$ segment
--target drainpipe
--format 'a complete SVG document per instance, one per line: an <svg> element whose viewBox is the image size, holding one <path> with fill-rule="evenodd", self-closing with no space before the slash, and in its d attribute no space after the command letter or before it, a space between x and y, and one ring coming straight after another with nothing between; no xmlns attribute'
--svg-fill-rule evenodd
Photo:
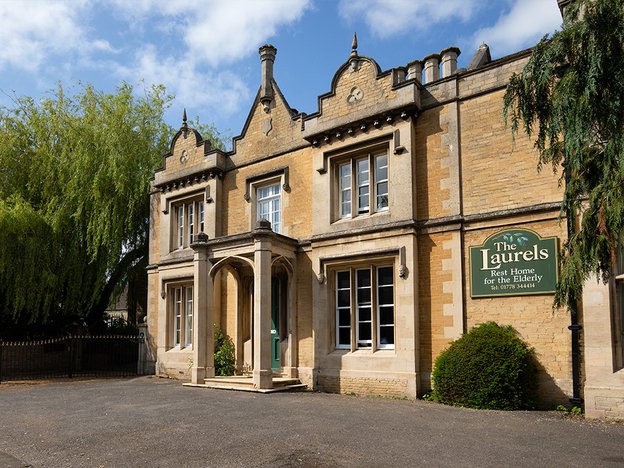
<svg viewBox="0 0 624 468"><path fill-rule="evenodd" d="M569 401L576 406L580 406L583 402L580 396L580 331L582 328L578 321L578 304L572 292L568 295L568 306L570 313L570 320L571 324L568 328L571 332L571 347L573 396ZM571 202L566 196L565 205L567 229L568 243L574 234L575 226L575 218ZM571 177L571 166L569 161L565 161L565 181L566 187L569 185Z"/></svg>

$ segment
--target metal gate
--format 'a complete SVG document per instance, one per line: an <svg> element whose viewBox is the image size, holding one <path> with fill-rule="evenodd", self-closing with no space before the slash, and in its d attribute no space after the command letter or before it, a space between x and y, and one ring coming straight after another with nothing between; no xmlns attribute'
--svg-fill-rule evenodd
<svg viewBox="0 0 624 468"><path fill-rule="evenodd" d="M16 380L82 376L128 376L141 374L143 369L141 358L145 340L142 334L135 336L109 335L99 336L70 336L54 339L31 341L0 341L0 380Z"/></svg>

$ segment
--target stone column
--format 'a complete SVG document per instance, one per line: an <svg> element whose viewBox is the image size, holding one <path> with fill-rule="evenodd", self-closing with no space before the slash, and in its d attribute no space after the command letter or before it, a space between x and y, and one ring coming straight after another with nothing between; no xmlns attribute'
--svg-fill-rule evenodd
<svg viewBox="0 0 624 468"><path fill-rule="evenodd" d="M236 279L237 286L236 305L235 338L236 360L237 370L240 371L243 369L244 359L244 331L243 327L245 310L246 310L245 304L246 298L244 292L245 290L242 276L237 272L232 272Z"/></svg>
<svg viewBox="0 0 624 468"><path fill-rule="evenodd" d="M287 301L288 325L288 354L289 358L288 367L285 367L283 370L288 376L293 378L297 377L298 353L297 320L296 309L297 311L297 301L296 287L297 283L296 270L297 272L296 260L293 259L293 270L288 273L288 297Z"/></svg>
<svg viewBox="0 0 624 468"><path fill-rule="evenodd" d="M199 234L198 242L193 245L194 251L194 275L193 298L194 303L193 320L193 366L191 370L192 383L201 384L205 378L215 377L214 363L214 317L213 294L213 282L209 275L211 264L207 254L207 246L200 244L206 244L207 236Z"/></svg>
<svg viewBox="0 0 624 468"><path fill-rule="evenodd" d="M263 220L259 220L254 231L254 240L255 244L254 255L254 302L253 319L254 323L253 334L253 384L255 388L264 389L273 388L271 362L271 344L270 340L271 324L271 233L270 222Z"/></svg>

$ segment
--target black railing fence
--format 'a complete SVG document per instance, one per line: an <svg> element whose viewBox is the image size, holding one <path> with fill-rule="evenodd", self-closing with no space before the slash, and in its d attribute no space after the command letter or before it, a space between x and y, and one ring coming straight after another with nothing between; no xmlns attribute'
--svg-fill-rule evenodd
<svg viewBox="0 0 624 468"><path fill-rule="evenodd" d="M137 336L108 335L100 336L70 336L54 339L34 341L0 341L0 381L82 376L128 376L141 374L143 369L141 358L143 354L144 338L142 334Z"/></svg>

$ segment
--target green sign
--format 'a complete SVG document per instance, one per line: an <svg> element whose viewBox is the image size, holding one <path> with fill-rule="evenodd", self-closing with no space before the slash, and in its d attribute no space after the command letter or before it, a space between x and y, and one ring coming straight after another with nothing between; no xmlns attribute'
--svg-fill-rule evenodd
<svg viewBox="0 0 624 468"><path fill-rule="evenodd" d="M471 297L481 297L546 294L555 292L558 273L558 246L556 237L542 238L535 232L524 229L509 229L498 232L487 238L481 246L470 247L470 277Z"/></svg>

